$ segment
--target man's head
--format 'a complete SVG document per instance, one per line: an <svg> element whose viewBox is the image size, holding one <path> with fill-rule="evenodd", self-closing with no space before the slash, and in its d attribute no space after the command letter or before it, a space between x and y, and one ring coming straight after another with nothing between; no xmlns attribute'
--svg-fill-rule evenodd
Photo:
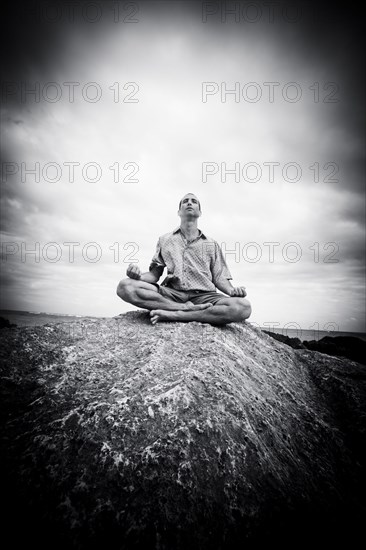
<svg viewBox="0 0 366 550"><path fill-rule="evenodd" d="M181 200L179 204L179 209L178 214L182 219L182 217L190 219L197 218L202 215L200 203L196 196L192 193L187 193Z"/></svg>

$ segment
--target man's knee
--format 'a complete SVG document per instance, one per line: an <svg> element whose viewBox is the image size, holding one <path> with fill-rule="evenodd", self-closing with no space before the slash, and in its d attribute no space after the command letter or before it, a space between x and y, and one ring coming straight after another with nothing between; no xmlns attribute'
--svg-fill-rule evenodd
<svg viewBox="0 0 366 550"><path fill-rule="evenodd" d="M235 302L233 305L233 310L236 322L237 321L243 321L248 318L250 317L252 310L251 305L248 299L244 298L238 298L240 297L236 298L235 297Z"/></svg>
<svg viewBox="0 0 366 550"><path fill-rule="evenodd" d="M135 293L135 285L133 280L129 278L127 278L120 281L117 287L116 293L121 299L125 301L129 301L133 300Z"/></svg>

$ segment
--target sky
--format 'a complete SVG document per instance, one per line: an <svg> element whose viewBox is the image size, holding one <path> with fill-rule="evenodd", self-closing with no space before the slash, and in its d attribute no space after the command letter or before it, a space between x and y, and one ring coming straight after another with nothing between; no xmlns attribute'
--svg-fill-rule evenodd
<svg viewBox="0 0 366 550"><path fill-rule="evenodd" d="M147 272L159 236L179 226L178 205L183 195L191 191L201 200L202 215L197 226L221 245L236 286L245 286L254 311L249 321L263 325L365 332L365 215L363 107L364 88L359 17L355 11L346 18L336 7L310 7L305 3L274 2L271 13L267 2L151 2L76 2L72 13L68 3L30 2L21 10L8 7L8 32L2 39L12 43L2 81L1 132L1 308L83 315L112 316L137 308L121 301L116 294L117 281L125 277L128 264L134 262Z"/></svg>

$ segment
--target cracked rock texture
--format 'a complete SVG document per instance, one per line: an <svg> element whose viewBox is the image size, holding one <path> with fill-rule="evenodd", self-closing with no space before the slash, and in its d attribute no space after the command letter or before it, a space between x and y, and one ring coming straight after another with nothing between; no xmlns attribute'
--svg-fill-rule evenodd
<svg viewBox="0 0 366 550"><path fill-rule="evenodd" d="M1 447L2 499L7 509L2 519L13 543L8 547L15 548L24 540L40 548L87 549L230 549L255 547L260 543L351 542L365 518L365 401L366 368L358 363L303 349L296 350L276 341L248 323L235 323L220 327L193 322L150 324L147 312L130 312L113 319L82 319L78 322L27 328L6 328L1 331Z"/></svg>

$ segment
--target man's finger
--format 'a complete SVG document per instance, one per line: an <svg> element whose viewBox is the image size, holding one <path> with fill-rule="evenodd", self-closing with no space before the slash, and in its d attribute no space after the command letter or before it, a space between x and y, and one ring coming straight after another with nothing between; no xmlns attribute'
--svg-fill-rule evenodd
<svg viewBox="0 0 366 550"><path fill-rule="evenodd" d="M137 272L131 269L127 269L127 271L126 273L128 277L134 279L138 279L140 276L140 274L136 273Z"/></svg>

